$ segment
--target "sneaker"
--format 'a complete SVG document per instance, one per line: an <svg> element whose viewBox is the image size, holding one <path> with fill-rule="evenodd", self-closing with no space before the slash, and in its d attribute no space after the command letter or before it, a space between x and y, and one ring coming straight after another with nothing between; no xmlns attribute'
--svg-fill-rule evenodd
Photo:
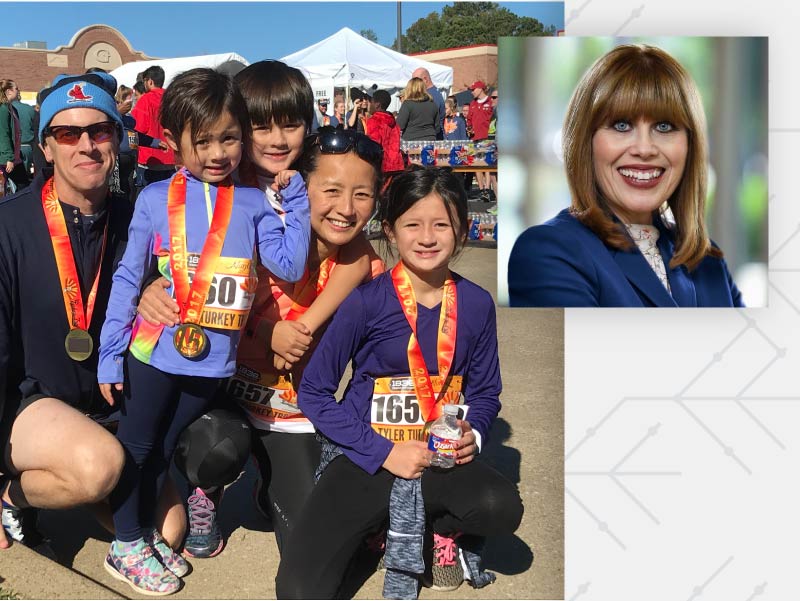
<svg viewBox="0 0 800 601"><path fill-rule="evenodd" d="M136 541L129 543L113 541L103 565L107 572L115 578L125 582L137 592L141 594L153 596L166 596L177 592L181 587L181 580L165 567L154 555L154 550L141 538Z"/></svg>
<svg viewBox="0 0 800 601"><path fill-rule="evenodd" d="M494 206L490 207L486 210L486 213L492 216L496 216L498 212L498 208L496 203Z"/></svg>
<svg viewBox="0 0 800 601"><path fill-rule="evenodd" d="M491 190L485 189L480 191L479 196L479 200L483 202L491 202Z"/></svg>
<svg viewBox="0 0 800 601"><path fill-rule="evenodd" d="M179 554L174 551L164 540L160 534L156 529L152 529L144 535L144 540L153 550L156 556L166 568L179 578L185 576L190 572L191 568L190 564Z"/></svg>
<svg viewBox="0 0 800 601"><path fill-rule="evenodd" d="M434 533L433 542L432 582L430 588L437 591L453 591L459 588L464 579L464 575L459 556L459 548L455 541L461 533L455 533L450 536L442 536Z"/></svg>
<svg viewBox="0 0 800 601"><path fill-rule="evenodd" d="M19 509L6 503L3 500L1 518L3 527L9 539L15 541L32 548L46 542L44 537L37 529L36 524L38 517L38 511L34 508Z"/></svg>
<svg viewBox="0 0 800 601"><path fill-rule="evenodd" d="M188 556L196 558L210 558L219 554L223 550L224 542L217 523L216 508L215 504L199 486L188 499L189 532L184 545L184 551ZM222 495L220 491L217 502L221 500Z"/></svg>

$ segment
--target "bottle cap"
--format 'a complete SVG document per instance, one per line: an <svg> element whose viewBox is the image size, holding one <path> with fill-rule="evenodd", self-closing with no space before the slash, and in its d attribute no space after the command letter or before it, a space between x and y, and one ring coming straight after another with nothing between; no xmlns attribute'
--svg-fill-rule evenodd
<svg viewBox="0 0 800 601"><path fill-rule="evenodd" d="M454 404L448 404L443 407L443 412L447 414L454 415L458 415L459 409L458 405Z"/></svg>

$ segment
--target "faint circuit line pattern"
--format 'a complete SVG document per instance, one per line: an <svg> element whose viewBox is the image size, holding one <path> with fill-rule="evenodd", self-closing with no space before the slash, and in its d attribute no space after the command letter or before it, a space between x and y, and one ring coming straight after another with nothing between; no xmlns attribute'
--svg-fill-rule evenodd
<svg viewBox="0 0 800 601"><path fill-rule="evenodd" d="M576 9L572 9L569 16L565 21L565 27L575 20L579 18L584 9L593 1L591 0L586 0L580 7Z"/></svg>
<svg viewBox="0 0 800 601"><path fill-rule="evenodd" d="M644 3L638 7L633 9L630 15L612 35L616 37L620 34L623 29L635 19L640 18L645 7Z"/></svg>
<svg viewBox="0 0 800 601"><path fill-rule="evenodd" d="M620 411L625 404L634 402L671 401L678 407L732 460L748 474L752 474L752 470L737 453L734 447L724 441L722 437L691 408L692 401L697 401L700 397L689 395L689 390L694 385L739 342L748 331L754 331L772 350L772 354L749 381L735 394L727 396L728 401L741 410L756 427L763 432L782 450L786 447L779 439L755 414L743 401L743 397L747 390L774 365L786 356L786 349L778 346L764 331L752 317L748 316L743 309L735 312L744 322L742 326L719 351L713 354L704 366L672 397L656 396L625 396L615 405L593 426L587 429L586 433L565 456L565 461L569 461L597 432L599 428Z"/></svg>
<svg viewBox="0 0 800 601"><path fill-rule="evenodd" d="M650 519L656 524L660 524L659 519L631 490L623 480L630 477L650 476L680 476L682 472L658 471L649 470L645 471L625 471L621 469L628 460L651 439L657 435L661 425L657 423L649 428L643 437L633 445L631 449L623 455L621 459L608 470L604 471L565 471L565 476L590 477L600 477L607 478ZM596 524L599 530L609 536L622 550L627 550L625 543L609 528L608 523L603 520L583 501L570 489L566 487L566 492L576 503Z"/></svg>
<svg viewBox="0 0 800 601"><path fill-rule="evenodd" d="M567 601L574 601L587 593L591 583L590 580L579 585L576 593L571 596Z"/></svg>
<svg viewBox="0 0 800 601"><path fill-rule="evenodd" d="M565 486L565 493L572 498L574 502L580 506L584 511L595 523L600 531L610 536L619 547L624 550L628 550L626 546L620 538L613 533L606 522L602 520L568 487Z"/></svg>
<svg viewBox="0 0 800 601"><path fill-rule="evenodd" d="M709 576L703 584L695 586L691 594L686 601L691 601L703 595L704 591L713 580L734 560L733 556L731 556L718 568Z"/></svg>
<svg viewBox="0 0 800 601"><path fill-rule="evenodd" d="M641 471L622 471L622 467L649 439L653 438L658 434L661 424L657 423L649 428L646 434L613 466L609 470L565 471L565 476L594 477L601 477L609 479L616 486L652 521L656 524L660 524L660 520L656 516L632 491L625 483L624 479L632 477L667 476L679 476L683 473L676 471L655 471L651 470Z"/></svg>
<svg viewBox="0 0 800 601"><path fill-rule="evenodd" d="M761 583L755 587L752 594L748 597L746 601L753 601L757 597L763 594L767 585L767 581Z"/></svg>

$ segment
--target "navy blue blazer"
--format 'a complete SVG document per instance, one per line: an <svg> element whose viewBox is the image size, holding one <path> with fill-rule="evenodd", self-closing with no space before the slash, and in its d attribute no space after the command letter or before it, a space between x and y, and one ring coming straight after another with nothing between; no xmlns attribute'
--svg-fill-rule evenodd
<svg viewBox="0 0 800 601"><path fill-rule="evenodd" d="M708 256L690 273L684 265L673 269L668 267L674 253L674 239L672 231L658 218L653 221L661 232L657 244L665 264L672 295L668 292L642 254L635 247L627 252L606 246L591 230L564 209L554 218L541 225L529 228L518 238L511 252L508 269L510 305L516 307L744 307L741 295L730 274L724 260Z"/></svg>

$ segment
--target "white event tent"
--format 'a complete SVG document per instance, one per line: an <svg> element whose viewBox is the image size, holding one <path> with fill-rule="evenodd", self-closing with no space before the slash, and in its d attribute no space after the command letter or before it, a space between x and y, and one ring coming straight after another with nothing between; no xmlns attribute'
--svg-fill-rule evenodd
<svg viewBox="0 0 800 601"><path fill-rule="evenodd" d="M194 68L205 67L216 69L229 74L234 75L250 64L244 57L234 53L219 54L184 57L179 58L138 61L127 63L110 72L116 79L119 85L125 85L131 88L136 81L136 75L153 65L161 66L165 72L165 88L174 77L183 72Z"/></svg>
<svg viewBox="0 0 800 601"><path fill-rule="evenodd" d="M413 71L421 66L427 69L435 86L445 95L449 93L453 80L453 71L452 67L429 62L397 52L368 40L346 26L329 37L304 49L284 57L280 60L303 71L314 89L333 87L343 87L348 91L352 86L368 90L374 85L393 94L405 87Z"/></svg>

